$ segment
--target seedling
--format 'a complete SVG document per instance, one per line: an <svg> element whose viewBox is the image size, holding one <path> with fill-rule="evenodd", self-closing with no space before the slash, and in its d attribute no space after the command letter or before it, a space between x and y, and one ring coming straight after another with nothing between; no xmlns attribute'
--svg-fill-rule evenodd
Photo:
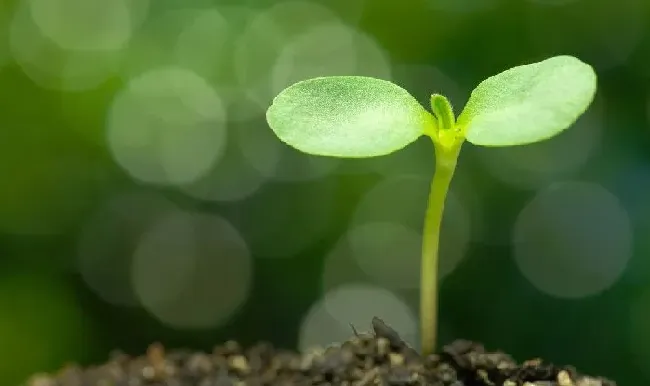
<svg viewBox="0 0 650 386"><path fill-rule="evenodd" d="M301 81L288 87L275 97L266 114L268 123L279 139L297 150L313 155L354 158L382 156L400 150L423 135L431 137L435 151L435 170L430 190L424 222L421 265L420 326L422 355L433 353L436 343L438 298L437 281L439 238L445 198L456 167L460 149L465 139L475 145L492 147L530 144L551 138L572 125L591 103L596 92L597 78L593 68L575 57L562 55L532 64L517 66L482 81L472 92L464 109L457 119L446 96L435 94L431 96L431 113L426 110L404 89L386 80L360 76L343 76L321 77Z"/></svg>

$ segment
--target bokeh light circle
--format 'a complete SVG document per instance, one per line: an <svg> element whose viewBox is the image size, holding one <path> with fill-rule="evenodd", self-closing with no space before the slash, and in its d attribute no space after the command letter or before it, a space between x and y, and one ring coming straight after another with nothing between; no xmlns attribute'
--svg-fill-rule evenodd
<svg viewBox="0 0 650 386"><path fill-rule="evenodd" d="M177 328L212 328L217 327L228 321L247 299L250 288L252 272L252 264L248 247L236 229L225 219L211 215L178 211L173 213L169 213L149 230L142 238L134 254L131 277L133 287L142 306L164 324Z"/></svg>
<svg viewBox="0 0 650 386"><path fill-rule="evenodd" d="M332 247L325 257L322 269L321 288L324 293L342 285L359 284L381 285L376 278L369 275L360 267L348 239L347 234L343 234ZM383 284L390 287L391 282Z"/></svg>
<svg viewBox="0 0 650 386"><path fill-rule="evenodd" d="M298 345L301 350L307 350L316 346L324 347L329 345L333 342L342 342L353 336L351 325L362 331L368 330L373 317L379 317L400 333L400 337L417 349L417 319L413 312L400 297L382 287L362 284L350 284L333 289L324 294L323 298L314 303L303 319L300 328Z"/></svg>
<svg viewBox="0 0 650 386"><path fill-rule="evenodd" d="M175 205L160 195L143 191L133 191L118 194L112 197L95 212L84 226L78 242L78 270L87 286L105 301L111 304L123 306L138 306L139 302L133 290L130 279L133 254L138 243L145 232L170 212L177 210Z"/></svg>
<svg viewBox="0 0 650 386"><path fill-rule="evenodd" d="M190 21L184 23L176 40L173 49L174 56L179 65L191 69L202 76L209 78L217 68L218 70L228 58L228 42L232 37L232 27L224 15L217 8L197 11Z"/></svg>
<svg viewBox="0 0 650 386"><path fill-rule="evenodd" d="M269 178L250 165L242 153L240 141L244 139L241 135L231 135L228 139L228 143L225 152L219 162L214 165L209 172L197 180L180 188L187 194L200 200L230 202L242 200L250 196L260 189ZM241 122L229 122L229 132L237 132L248 129L248 124ZM258 128L263 131L266 128Z"/></svg>
<svg viewBox="0 0 650 386"><path fill-rule="evenodd" d="M160 12L153 13L144 22L140 28L136 30L126 50L125 58L121 70L121 74L125 79L130 79L162 66L178 66L192 71L205 78L206 74L201 73L187 64L193 62L191 55L185 62L179 62L177 51L184 54L190 54L191 48L183 45L186 34L186 30L192 28L194 24L206 11L210 15L214 15L209 11L180 7L182 8L164 9ZM210 54L219 56L219 42L215 42L215 50ZM213 27L218 30L222 30L222 25L218 24Z"/></svg>
<svg viewBox="0 0 650 386"><path fill-rule="evenodd" d="M40 29L42 33L63 49L78 50L117 50L125 46L130 38L133 27L132 4L143 0L113 0L108 2L100 0L85 0L81 2L74 0L28 0L32 18Z"/></svg>
<svg viewBox="0 0 650 386"><path fill-rule="evenodd" d="M241 34L237 39L233 57L235 76L248 98L253 103L248 112L248 118L255 116L265 111L269 103L279 90L273 90L271 82L271 74L279 55L290 40L297 35L322 23L335 22L340 20L332 11L321 5L306 1L285 1L275 4L260 12L248 21Z"/></svg>
<svg viewBox="0 0 650 386"><path fill-rule="evenodd" d="M598 184L583 182L565 182L554 184L539 192L521 211L514 226L513 235L514 256L521 273L539 290L554 297L575 299L595 295L609 288L620 278L626 267L631 256L632 228L628 214L614 195Z"/></svg>
<svg viewBox="0 0 650 386"><path fill-rule="evenodd" d="M162 66L177 66L194 73L203 79L218 92L228 110L230 118L239 116L241 112L237 108L244 96L238 81L235 77L232 58L238 36L247 22L256 14L256 10L245 5L215 5L211 1L200 4L193 3L180 6L164 7L149 18L143 26L137 30L129 46L121 74L128 79Z"/></svg>
<svg viewBox="0 0 650 386"><path fill-rule="evenodd" d="M385 53L374 39L340 22L331 22L317 25L294 37L282 48L278 55L271 73L271 88L273 92L277 93L294 83L306 79L321 76L346 75L360 75L371 76L384 79L391 79L391 67L389 59Z"/></svg>
<svg viewBox="0 0 650 386"><path fill-rule="evenodd" d="M162 67L148 72L130 81L126 87L116 96L109 113L107 127L107 137L111 152L118 164L134 178L146 182L160 184L179 185L191 183L206 174L222 155L227 137L226 128L226 112L220 97L205 80L192 72L178 67Z"/></svg>
<svg viewBox="0 0 650 386"><path fill-rule="evenodd" d="M122 50L67 50L58 45L49 38L43 34L32 18L28 1L24 0L18 3L9 26L9 48L13 58L27 76L35 83L44 88L55 90L76 91L84 91L97 87L105 82L117 72L122 56Z"/></svg>
<svg viewBox="0 0 650 386"><path fill-rule="evenodd" d="M374 222L363 224L349 230L347 237L353 257L361 269L369 276L374 278L385 287L393 289L413 289L419 287L420 271L419 267L421 251L422 233L401 224L388 222Z"/></svg>

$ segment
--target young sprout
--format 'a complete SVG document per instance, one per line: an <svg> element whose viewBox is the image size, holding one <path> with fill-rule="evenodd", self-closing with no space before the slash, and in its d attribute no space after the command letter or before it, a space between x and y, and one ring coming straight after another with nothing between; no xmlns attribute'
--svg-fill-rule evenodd
<svg viewBox="0 0 650 386"><path fill-rule="evenodd" d="M562 55L535 63L515 67L483 80L472 92L463 112L456 119L451 105L445 96L437 94L431 96L431 113L426 110L404 89L388 81L363 76L343 76L321 77L305 80L292 85L275 97L266 114L267 122L279 139L294 148L305 153L323 156L358 158L381 156L400 150L423 135L431 137L435 152L435 172L432 180L424 222L421 268L420 317L421 349L423 355L428 355L435 350L437 327L437 277L440 228L445 200L456 166L461 146L465 140L480 146L509 146L530 144L553 137L572 125L591 103L595 95L597 79L593 68L574 57Z"/></svg>

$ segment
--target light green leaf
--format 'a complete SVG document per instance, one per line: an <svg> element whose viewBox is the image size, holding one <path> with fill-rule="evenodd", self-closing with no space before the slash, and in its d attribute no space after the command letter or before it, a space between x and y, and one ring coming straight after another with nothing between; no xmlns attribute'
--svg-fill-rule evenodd
<svg viewBox="0 0 650 386"><path fill-rule="evenodd" d="M592 67L576 58L569 56L556 56L537 63L515 67L487 79L480 83L472 92L468 102L456 123L465 131L466 140L476 145L489 146L507 146L533 143L550 138L567 128L587 109L594 97L597 85L597 77Z"/></svg>
<svg viewBox="0 0 650 386"><path fill-rule="evenodd" d="M435 124L433 116L428 112L404 89L388 81L368 77L354 76L335 76L315 78L299 82L282 91L273 101L266 114L267 122L280 140L297 149L306 153L318 155L357 158L385 155L401 149L417 139L427 130L432 130Z"/></svg>
<svg viewBox="0 0 650 386"><path fill-rule="evenodd" d="M454 128L455 122L455 118L452 107L449 101L445 96L438 94L432 94L430 101L431 101L431 105L434 115L438 120L440 130L450 130Z"/></svg>

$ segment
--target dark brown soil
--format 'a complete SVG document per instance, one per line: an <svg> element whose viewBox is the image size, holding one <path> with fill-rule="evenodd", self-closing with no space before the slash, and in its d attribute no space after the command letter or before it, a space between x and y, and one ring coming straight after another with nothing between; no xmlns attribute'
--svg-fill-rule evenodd
<svg viewBox="0 0 650 386"><path fill-rule="evenodd" d="M361 386L372 385L493 386L616 386L614 382L602 378L582 376L571 366L555 366L536 359L517 364L506 354L499 352L486 352L480 344L460 340L444 347L442 353L423 358L403 341L395 331L378 318L372 320L374 333L358 334L342 344L315 351L300 354L290 351L275 349L270 345L262 343L245 350L232 341L216 347L211 354L183 351L173 351L166 353L161 345L155 344L150 347L146 356L130 357L117 353L105 364L84 369L76 366L69 366L53 376L38 375L27 381L28 386L239 386L286 385L338 385Z"/></svg>

